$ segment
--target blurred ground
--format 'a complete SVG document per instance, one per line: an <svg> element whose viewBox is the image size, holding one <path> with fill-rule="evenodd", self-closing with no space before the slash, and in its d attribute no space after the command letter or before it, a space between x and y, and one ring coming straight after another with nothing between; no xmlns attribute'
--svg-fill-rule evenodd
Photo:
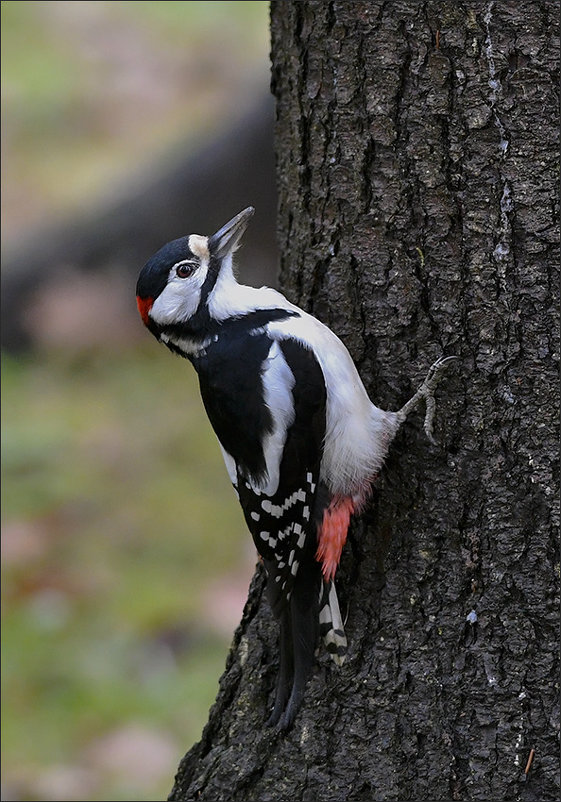
<svg viewBox="0 0 561 802"><path fill-rule="evenodd" d="M216 443L203 412L191 367L164 351L139 328L136 338L96 327L94 289L85 281L82 295L57 293L57 302L38 307L55 328L74 316L80 334L21 357L2 357L3 672L2 728L3 800L145 800L166 798L180 757L200 735L244 601L255 558ZM268 8L264 2L2 2L3 244L25 236L28 229L87 210L92 203L116 193L138 171L191 136L195 145L268 83Z"/></svg>
<svg viewBox="0 0 561 802"><path fill-rule="evenodd" d="M44 223L90 207L92 201L118 192L121 185L175 146L183 148L187 134L195 144L213 135L252 98L268 87L268 4L259 0L214 2L84 2L8 0L2 3L2 193L3 237L12 238L38 223Z"/></svg>

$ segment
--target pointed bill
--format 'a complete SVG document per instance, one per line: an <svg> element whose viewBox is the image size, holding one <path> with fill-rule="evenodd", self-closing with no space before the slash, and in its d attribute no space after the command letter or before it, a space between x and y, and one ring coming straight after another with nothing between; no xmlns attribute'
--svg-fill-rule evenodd
<svg viewBox="0 0 561 802"><path fill-rule="evenodd" d="M233 252L237 246L245 230L250 219L254 212L254 207L249 206L233 218L208 239L208 243L210 252L220 258L224 257L228 253Z"/></svg>

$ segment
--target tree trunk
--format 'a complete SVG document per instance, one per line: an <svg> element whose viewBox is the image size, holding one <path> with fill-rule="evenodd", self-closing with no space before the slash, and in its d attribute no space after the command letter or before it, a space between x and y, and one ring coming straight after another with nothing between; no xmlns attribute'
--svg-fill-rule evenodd
<svg viewBox="0 0 561 802"><path fill-rule="evenodd" d="M461 357L438 390L436 446L426 440L419 415L397 437L370 509L353 527L337 579L350 649L349 661L338 670L322 649L303 706L292 730L282 735L264 725L272 700L277 660L277 629L263 595L263 576L258 569L203 738L183 759L170 799L241 802L423 800L555 800L558 796L555 704L557 699L558 563L555 539L557 336L553 274L558 258L555 208L558 131L555 29L557 5L543 0L483 2L284 1L272 3L273 89L277 99L277 158L282 285L287 295L331 326L348 345L375 403L395 410L412 394L431 362L444 353Z"/></svg>

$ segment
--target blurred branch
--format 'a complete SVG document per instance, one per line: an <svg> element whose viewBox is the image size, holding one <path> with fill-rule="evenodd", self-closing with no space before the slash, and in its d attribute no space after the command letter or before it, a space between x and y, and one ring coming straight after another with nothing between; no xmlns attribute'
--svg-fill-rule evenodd
<svg viewBox="0 0 561 802"><path fill-rule="evenodd" d="M26 313L41 291L75 272L105 275L110 272L130 276L132 296L137 273L148 257L166 241L188 233L210 233L247 204L257 208L257 219L248 234L243 256L244 279L251 283L253 277L272 284L276 267L276 243L275 236L276 202L273 143L273 100L268 95L208 144L153 169L148 177L140 177L127 188L119 200L99 207L85 218L72 220L48 229L30 231L26 238L12 246L3 258L1 317L2 346L10 351L34 346L33 328L28 325Z"/></svg>

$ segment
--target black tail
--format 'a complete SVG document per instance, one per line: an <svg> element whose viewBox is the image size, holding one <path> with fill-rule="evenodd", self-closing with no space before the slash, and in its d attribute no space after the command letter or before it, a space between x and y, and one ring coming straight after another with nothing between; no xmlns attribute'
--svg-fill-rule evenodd
<svg viewBox="0 0 561 802"><path fill-rule="evenodd" d="M276 690L274 707L267 723L271 726L277 724L286 706L291 693L294 680L294 659L293 652L292 629L290 609L286 609L282 615L280 623L280 642L279 646L280 662Z"/></svg>
<svg viewBox="0 0 561 802"><path fill-rule="evenodd" d="M314 560L300 565L290 596L282 612L279 616L281 625L280 640L280 663L274 708L268 722L271 726L278 723L279 729L287 729L292 723L301 704L314 662L314 656L319 634L319 599L321 583L321 570L319 564Z"/></svg>

